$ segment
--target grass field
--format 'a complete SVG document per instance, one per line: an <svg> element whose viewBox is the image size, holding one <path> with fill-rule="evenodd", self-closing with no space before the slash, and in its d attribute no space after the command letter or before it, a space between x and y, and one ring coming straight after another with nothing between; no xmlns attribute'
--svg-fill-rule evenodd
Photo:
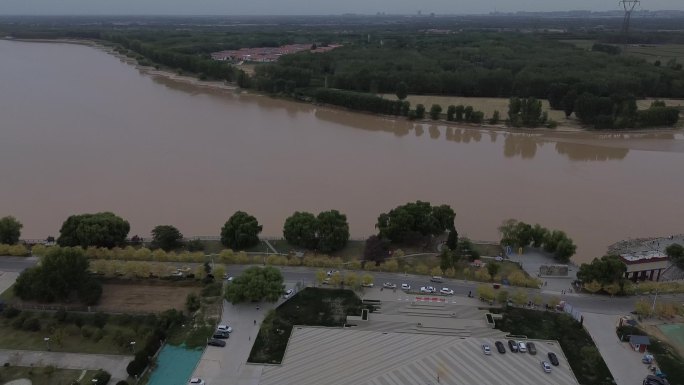
<svg viewBox="0 0 684 385"><path fill-rule="evenodd" d="M3 383L18 379L30 379L33 385L70 385L75 381L80 379L80 384L90 384L94 376L98 372L94 371L85 371L64 369L50 369L35 367L26 367L9 366L5 367L0 367L0 383Z"/></svg>
<svg viewBox="0 0 684 385"><path fill-rule="evenodd" d="M684 45L678 44L665 44L661 45L633 45L621 46L623 53L629 55L637 57L649 62L654 62L659 59L662 65L666 65L669 60L674 59L679 63L684 63Z"/></svg>
<svg viewBox="0 0 684 385"><path fill-rule="evenodd" d="M188 287L159 285L147 285L140 283L135 284L103 284L103 293L97 308L98 311L114 313L158 313L172 308L183 311L187 295L191 293L200 293L201 287L192 286Z"/></svg>
<svg viewBox="0 0 684 385"><path fill-rule="evenodd" d="M56 314L45 312L31 312L25 311L12 318L0 317L0 348L45 351L48 347L43 338L50 337L50 351L99 354L131 354L129 341L143 341L152 329L154 319L149 320L145 317L117 316L109 316L102 328L95 326L93 322L93 315L71 314L64 321L56 320ZM31 330L25 326L29 320L36 320L39 326Z"/></svg>

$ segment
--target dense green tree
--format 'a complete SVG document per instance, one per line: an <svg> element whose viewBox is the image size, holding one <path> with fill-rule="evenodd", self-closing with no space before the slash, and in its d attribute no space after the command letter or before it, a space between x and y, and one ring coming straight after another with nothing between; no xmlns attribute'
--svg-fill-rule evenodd
<svg viewBox="0 0 684 385"><path fill-rule="evenodd" d="M70 216L63 224L60 230L60 235L56 242L61 246L102 247L110 248L124 245L130 229L129 223L123 219L110 212L99 212L101 213L74 215Z"/></svg>
<svg viewBox="0 0 684 385"><path fill-rule="evenodd" d="M18 243L21 234L21 230L23 226L17 219L12 216L6 216L0 219L0 244L6 244L13 245Z"/></svg>
<svg viewBox="0 0 684 385"><path fill-rule="evenodd" d="M407 97L408 93L408 89L406 84L407 83L401 82L397 84L396 91L396 95L399 100L403 100Z"/></svg>
<svg viewBox="0 0 684 385"><path fill-rule="evenodd" d="M169 225L158 225L151 231L152 237L152 248L160 248L166 251L174 250L182 245L183 236L177 228L173 226Z"/></svg>
<svg viewBox="0 0 684 385"><path fill-rule="evenodd" d="M330 252L342 249L347 243L349 239L349 227L347 221L346 215L340 213L336 210L331 210L329 211L322 212L317 216L318 228L318 249L324 252Z"/></svg>
<svg viewBox="0 0 684 385"><path fill-rule="evenodd" d="M284 287L281 271L273 267L250 267L244 271L241 275L234 279L232 283L227 286L225 296L228 301L235 304L247 301L260 301L264 300L274 302L278 300L282 294Z"/></svg>
<svg viewBox="0 0 684 385"><path fill-rule="evenodd" d="M456 106L452 105L449 105L447 109L447 121L454 121L455 119L456 110Z"/></svg>
<svg viewBox="0 0 684 385"><path fill-rule="evenodd" d="M568 91L562 100L562 107L566 117L567 119L573 112L575 107L575 103L578 95L577 96L577 91L573 89L573 90Z"/></svg>
<svg viewBox="0 0 684 385"><path fill-rule="evenodd" d="M472 115L474 111L474 108L471 106L466 106L463 111L463 119L466 121L470 122L472 119Z"/></svg>
<svg viewBox="0 0 684 385"><path fill-rule="evenodd" d="M427 202L418 201L414 203L407 203L379 216L376 226L379 230L379 236L387 238L393 242L404 242L416 236L431 236L440 234L447 230L453 229L453 222L455 214L449 206L444 205L433 207Z"/></svg>
<svg viewBox="0 0 684 385"><path fill-rule="evenodd" d="M480 254L478 250L474 247L471 241L467 238L460 238L458 246L456 252L459 258L466 258L470 261L476 260L480 258Z"/></svg>
<svg viewBox="0 0 684 385"><path fill-rule="evenodd" d="M417 104L416 107L415 112L417 120L418 119L424 119L425 115L425 108L423 104Z"/></svg>
<svg viewBox="0 0 684 385"><path fill-rule="evenodd" d="M442 110L442 108L441 106L437 104L433 104L431 107L430 112L430 118L433 120L437 120L440 118Z"/></svg>
<svg viewBox="0 0 684 385"><path fill-rule="evenodd" d="M455 108L455 121L460 122L464 120L465 111L465 107L462 105L457 105Z"/></svg>
<svg viewBox="0 0 684 385"><path fill-rule="evenodd" d="M222 227L221 234L221 244L234 250L240 250L254 246L259 243L259 234L262 230L262 226L258 222L256 218L242 211L236 211Z"/></svg>
<svg viewBox="0 0 684 385"><path fill-rule="evenodd" d="M542 102L533 97L529 98L524 98L512 97L509 101L509 108L508 115L511 126L516 127L526 127L533 128L537 127L543 123L545 119L542 119Z"/></svg>
<svg viewBox="0 0 684 385"><path fill-rule="evenodd" d="M306 212L295 212L294 214L287 218L284 225L283 234L285 238L290 244L310 249L316 249L319 241L318 236L318 231L319 227L318 220L313 214Z"/></svg>
<svg viewBox="0 0 684 385"><path fill-rule="evenodd" d="M444 247L441 253L440 254L440 269L443 273L447 271L448 269L453 267L453 260L451 256L451 251L448 247Z"/></svg>
<svg viewBox="0 0 684 385"><path fill-rule="evenodd" d="M450 250L456 250L456 249L458 245L458 232L454 229L451 229L447 238L446 245Z"/></svg>
<svg viewBox="0 0 684 385"><path fill-rule="evenodd" d="M452 208L449 205L444 204L432 207L432 216L438 221L440 230L441 229L447 230L455 232L455 228L454 223L456 214Z"/></svg>
<svg viewBox="0 0 684 385"><path fill-rule="evenodd" d="M85 304L92 305L98 301L101 293L101 286L88 272L89 262L81 249L73 248L57 248L49 251L46 256L42 258L40 265L28 269L21 273L14 287L15 294L24 300L36 300L44 302L62 301L68 299L74 294L78 294Z"/></svg>
<svg viewBox="0 0 684 385"><path fill-rule="evenodd" d="M497 263L491 262L490 262L486 264L486 268L488 272L492 279L493 280L496 275L500 271L501 267L501 265Z"/></svg>
<svg viewBox="0 0 684 385"><path fill-rule="evenodd" d="M608 255L600 258L601 259L595 258L590 264L584 263L582 264L577 274L578 279L586 283L594 281L603 284L610 284L614 282L620 282L624 280L624 275L626 271L626 265L622 262L618 256L612 255Z"/></svg>
<svg viewBox="0 0 684 385"><path fill-rule="evenodd" d="M492 115L491 119L489 120L489 124L498 124L500 121L500 114L498 110L495 110Z"/></svg>
<svg viewBox="0 0 684 385"><path fill-rule="evenodd" d="M363 257L364 257L364 261L368 262L371 261L377 264L383 263L389 255L390 250L389 248L390 244L388 240L380 237L376 235L371 235L365 242Z"/></svg>
<svg viewBox="0 0 684 385"><path fill-rule="evenodd" d="M666 254L679 268L684 269L684 247L678 243L674 243L670 245L665 249Z"/></svg>

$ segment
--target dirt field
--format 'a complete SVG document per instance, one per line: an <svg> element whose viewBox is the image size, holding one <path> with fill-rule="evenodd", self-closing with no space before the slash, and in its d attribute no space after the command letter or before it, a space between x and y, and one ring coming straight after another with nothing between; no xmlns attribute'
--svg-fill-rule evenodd
<svg viewBox="0 0 684 385"><path fill-rule="evenodd" d="M103 292L100 303L97 307L97 311L112 312L155 313L174 308L179 310L183 310L187 295L193 292L198 294L202 288L196 287L186 287L151 285L137 284L133 285L119 284L103 284Z"/></svg>
<svg viewBox="0 0 684 385"><path fill-rule="evenodd" d="M413 108L418 104L423 104L428 111L433 104L439 104L445 113L449 105L457 105L461 104L465 106L471 105L476 110L485 112L485 120L490 118L495 110L499 111L502 120L507 118L509 98L491 98L469 97L443 96L421 95L409 95L407 98ZM565 125L565 115L563 111L557 111L551 110L547 100L542 100L542 107L543 111L548 111L549 118ZM384 98L396 98L395 95L384 94Z"/></svg>

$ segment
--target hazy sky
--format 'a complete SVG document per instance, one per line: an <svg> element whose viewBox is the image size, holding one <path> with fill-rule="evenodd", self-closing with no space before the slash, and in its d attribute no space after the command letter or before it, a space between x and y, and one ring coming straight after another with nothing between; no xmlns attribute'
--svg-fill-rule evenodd
<svg viewBox="0 0 684 385"><path fill-rule="evenodd" d="M427 0L262 0L0 0L0 14L111 14L198 15L243 15L266 14L270 15L358 13L371 14L378 12L412 14L420 10L424 13L450 14L471 13L487 13L495 10L505 12L522 10L533 11L573 10L577 9L608 10L619 9L618 0ZM650 10L667 9L684 10L684 0L642 0L641 8Z"/></svg>

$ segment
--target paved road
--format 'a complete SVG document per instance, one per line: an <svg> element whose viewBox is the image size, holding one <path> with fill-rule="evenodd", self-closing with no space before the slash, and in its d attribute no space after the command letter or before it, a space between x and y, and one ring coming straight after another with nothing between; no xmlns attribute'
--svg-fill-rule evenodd
<svg viewBox="0 0 684 385"><path fill-rule="evenodd" d="M20 272L27 268L35 265L38 261L38 257L20 257L4 256L0 256L0 271L9 272Z"/></svg>
<svg viewBox="0 0 684 385"><path fill-rule="evenodd" d="M133 356L70 353L15 350L0 350L0 362L4 363L8 362L12 365L17 366L43 366L52 365L56 367L65 369L94 370L104 369L112 375L111 383L115 383L119 381L127 379L126 367L133 358Z"/></svg>
<svg viewBox="0 0 684 385"><path fill-rule="evenodd" d="M588 313L584 313L584 325L591 335L597 347L608 367L618 385L635 385L640 384L649 373L646 365L641 362L642 354L631 349L628 343L620 342L615 332L619 316Z"/></svg>
<svg viewBox="0 0 684 385"><path fill-rule="evenodd" d="M218 347L207 347L199 363L192 376L201 378L209 384L223 384L258 385L261 377L263 366L247 364L248 357L262 321L269 310L276 307L279 303L253 303L233 305L225 301L221 322L230 325L233 329L230 338L226 340L226 346L222 348Z"/></svg>

